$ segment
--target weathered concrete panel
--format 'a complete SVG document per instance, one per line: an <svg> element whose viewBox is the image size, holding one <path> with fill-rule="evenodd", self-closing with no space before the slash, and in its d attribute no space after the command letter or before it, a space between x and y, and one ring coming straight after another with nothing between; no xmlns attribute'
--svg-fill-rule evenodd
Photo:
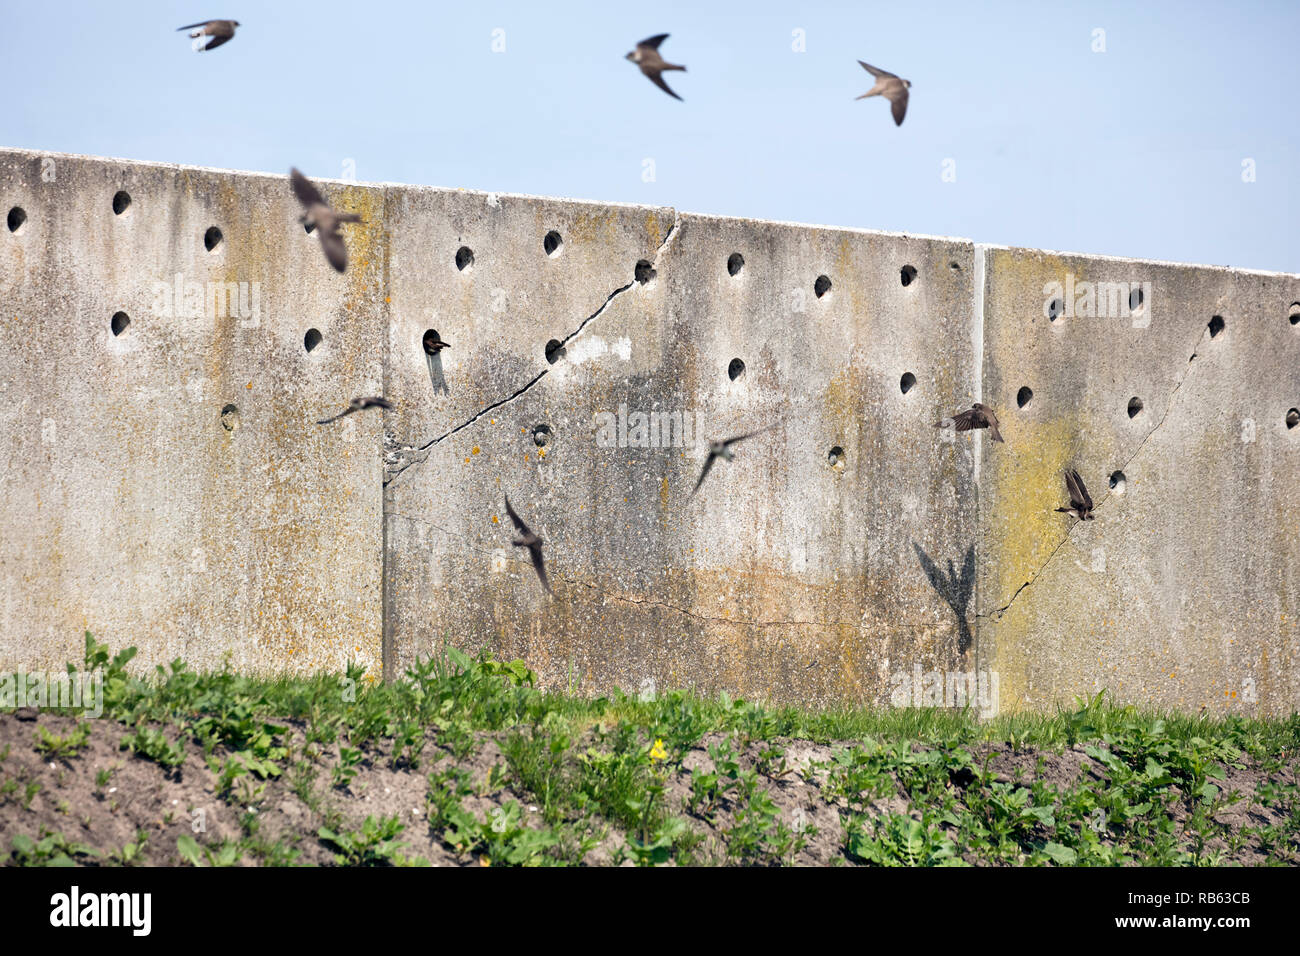
<svg viewBox="0 0 1300 956"><path fill-rule="evenodd" d="M1000 672L1003 707L1039 707L1106 688L1125 701L1194 710L1287 713L1300 704L1300 500L1292 491L1300 465L1300 428L1287 428L1286 412L1300 403L1300 329L1288 320L1300 295L1300 277L989 247L985 267L984 400L1001 411L1006 445L982 444L980 594L982 665ZM1049 318L1043 310L1052 298L1086 304L1088 283L1141 283L1143 303L1133 314L1128 289L1103 311ZM1078 468L1096 504L1095 520L1082 523L1052 510L1067 504L1063 468ZM1019 409L1016 396L1022 387L1032 388L1033 398ZM1116 472L1124 483L1109 487Z"/></svg>
<svg viewBox="0 0 1300 956"><path fill-rule="evenodd" d="M529 219L521 249L514 227L474 248L475 273L439 271L399 296L394 266L394 315L425 314L460 289L479 312L452 323L487 333L470 336L453 372L473 400L430 428L441 438L391 479L389 528L390 618L396 660L406 662L446 639L464 647L489 642L501 653L524 656L547 682L584 691L689 684L789 701L880 700L892 668L950 666L969 642L969 631L944 599L962 588L945 584L949 559L960 569L977 535L968 448L944 444L931 424L954 393L973 395L974 343L970 321L973 247L968 243L683 215L674 226L671 211L615 207L595 261L614 270L583 297L549 292L547 314L511 310L509 322L489 315L491 282L526 300L549 275L539 250L543 233L563 223L573 204L511 212L516 199L501 197L491 216ZM545 539L555 598L545 597L523 553L515 551L501 497L505 493ZM638 447L633 414L680 413L702 433L688 446ZM688 501L710 439L770 426L776 429L739 446L735 462L717 464L694 500ZM425 218L393 228L395 265L408 241L416 250L451 241L439 216L431 218L438 235L426 235ZM429 394L429 378L419 357L395 360L390 386ZM632 426L623 447L601 447L598 428L619 413ZM476 276L479 259L520 263L507 281ZM421 330L412 325L394 336L413 354ZM565 354L548 364L544 344L562 340ZM944 594L932 587L924 565L932 560ZM539 424L552 430L540 450L533 435ZM919 382L904 395L899 380L909 371ZM823 274L833 286L819 298L814 287ZM902 285L903 266L917 269L917 281ZM733 252L744 257L734 276L727 264ZM733 358L745 362L744 374L730 377ZM844 452L837 468L827 458L833 446Z"/></svg>
<svg viewBox="0 0 1300 956"><path fill-rule="evenodd" d="M354 264L345 277L328 268L315 237L305 234L285 178L7 150L0 153L0 210L22 209L27 219L16 231L0 227L0 416L0 460L6 462L0 506L0 666L56 667L79 656L85 628L117 647L136 644L148 666L180 656L196 664L266 670L339 667L351 657L380 665L380 417L356 415L328 429L314 423L355 395L379 392L382 372L383 235L377 226L349 227ZM381 190L333 186L330 198L374 221L383 204ZM210 298L196 317L173 294L178 278L196 297L235 282L235 302ZM323 334L320 346L308 354L303 338L311 327ZM223 236L209 251L204 236L214 226ZM131 203L119 214L113 204L119 190Z"/></svg>
<svg viewBox="0 0 1300 956"><path fill-rule="evenodd" d="M564 375L559 350L547 357L548 342L568 342L611 298L628 292L638 261L652 259L674 225L672 209L573 202L447 190L392 190L387 218L393 243L386 393L398 405L389 415L390 444L386 500L387 643L389 658L398 669L445 641L474 647L498 632L509 645L519 622L492 611L510 596L500 575L486 573L493 561L501 571L504 552L493 559L490 549L502 543L503 497L516 483L515 505L531 515L528 488L511 476L536 471L534 481L554 480L557 458L575 458L572 400L546 402L547 386ZM432 328L451 346L432 360L422 349L423 334ZM545 422L553 429L549 462L534 441L533 428ZM564 499L580 515L579 489L571 488ZM473 263L461 269L457 252L470 249ZM553 231L561 242L548 253L546 238ZM514 583L535 589L536 581L522 578Z"/></svg>

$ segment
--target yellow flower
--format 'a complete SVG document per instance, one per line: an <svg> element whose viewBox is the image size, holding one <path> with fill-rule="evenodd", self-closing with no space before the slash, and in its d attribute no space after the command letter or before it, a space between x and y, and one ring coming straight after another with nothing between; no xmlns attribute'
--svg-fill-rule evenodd
<svg viewBox="0 0 1300 956"><path fill-rule="evenodd" d="M662 739L656 739L654 746L650 750L649 755L652 761L659 760L666 760L667 754Z"/></svg>

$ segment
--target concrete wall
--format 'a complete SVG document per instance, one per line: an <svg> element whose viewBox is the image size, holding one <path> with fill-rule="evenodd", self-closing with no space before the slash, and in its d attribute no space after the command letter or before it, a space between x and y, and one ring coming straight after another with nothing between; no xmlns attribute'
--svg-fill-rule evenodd
<svg viewBox="0 0 1300 956"><path fill-rule="evenodd" d="M1300 587L1300 426L1287 427L1287 412L1300 404L1300 323L1300 278L1284 275L991 247L985 254L984 395L1004 413L1005 446L983 445L979 633L982 666L999 671L1004 700L1028 707L1106 687L1124 700L1153 700L1186 710L1290 711L1300 700ZM1071 276L1079 283L1141 283L1147 300L1134 317L1126 300L1112 316L1044 316L1044 286ZM1060 474L1066 465L1078 468L1097 505L1095 521L1078 524L1052 512L1065 492ZM1019 409L1016 394L1027 385L1034 397Z"/></svg>
<svg viewBox="0 0 1300 956"><path fill-rule="evenodd" d="M0 199L7 221L0 229L0 459L5 467L0 505L0 661L4 666L55 667L80 656L86 628L118 648L135 643L148 666L178 657L216 667L227 654L238 667L340 667L351 657L379 665L382 567L381 419L358 415L329 430L313 421L351 396L381 390L384 328L383 189L335 189L339 200L377 223L352 234L353 269L344 277L324 268L319 242L295 222L298 210L284 178L16 151L0 152ZM156 283L174 286L178 275L205 295L208 283L245 283L249 316L226 302L191 310L159 298ZM323 343L308 354L303 337L315 327ZM17 232L7 228L15 206L27 215ZM210 251L203 240L213 226L223 237ZM113 210L118 191L131 196L124 213ZM116 336L111 323L120 311L130 323Z"/></svg>
<svg viewBox="0 0 1300 956"><path fill-rule="evenodd" d="M1002 709L1043 706L1104 685L1128 701L1254 713L1295 709L1300 580L1300 428L1287 428L1286 410L1300 404L1300 277L983 247L966 241L701 216L648 207L385 185L323 184L334 205L363 213L367 225L345 229L353 264L338 277L300 225L286 178L0 150L0 212L23 208L23 226L0 229L0 415L5 494L0 499L0 666L54 666L77 654L84 628L155 663L181 654L197 664L305 671L355 658L393 673L446 642L525 658L549 685L585 692L687 685L803 704L888 703L912 672L997 671ZM1139 317L1045 316L1049 282L1147 282ZM258 314L164 315L156 284L182 281L259 284ZM504 494L546 542L554 595L547 598L511 535ZM680 413L700 432L691 446L638 447L635 414ZM931 426L981 396L999 411L1007 444ZM1078 467L1098 503L1097 520L1076 526L1062 515L1064 465ZM715 468L692 501L706 440L770 426ZM397 408L316 426L355 395L384 393ZM609 448L600 428L621 413L633 433ZM420 339L432 327L452 346L431 361ZM203 234L215 224L224 238L209 252ZM132 318L119 336L109 326L118 310ZM112 208L117 190L132 196L125 213Z"/></svg>

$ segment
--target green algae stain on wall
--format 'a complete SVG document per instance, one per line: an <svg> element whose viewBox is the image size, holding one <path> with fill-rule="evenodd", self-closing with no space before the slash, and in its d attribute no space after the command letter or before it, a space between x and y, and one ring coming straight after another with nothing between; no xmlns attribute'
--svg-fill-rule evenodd
<svg viewBox="0 0 1300 956"><path fill-rule="evenodd" d="M1016 444L1034 449L1031 454L1014 454L985 436L985 480L992 483L996 512L983 515L985 532L982 562L994 569L985 602L996 630L992 668L998 673L1004 708L1013 710L1027 693L1029 662L1023 654L1036 618L1029 612L1036 596L1032 585L1047 563L1071 546L1066 539L1076 521L1053 510L1066 504L1063 473L1077 444L1078 423L1060 418L1019 428Z"/></svg>

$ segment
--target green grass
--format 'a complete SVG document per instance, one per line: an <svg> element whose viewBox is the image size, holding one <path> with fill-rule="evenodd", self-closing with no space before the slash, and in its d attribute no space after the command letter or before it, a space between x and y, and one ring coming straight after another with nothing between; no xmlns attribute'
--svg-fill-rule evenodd
<svg viewBox="0 0 1300 956"><path fill-rule="evenodd" d="M311 835L346 865L399 865L425 862L404 854L406 820L370 818L349 828L330 801L349 795L359 774L377 761L428 775L424 824L454 853L490 865L579 864L613 830L623 835L608 862L769 865L792 862L818 830L784 816L772 797L777 781L792 779L781 738L831 744L830 757L815 769L818 799L839 809L838 846L843 860L878 865L949 865L963 862L1072 865L1194 865L1219 863L1247 845L1287 864L1300 860L1300 800L1292 762L1300 743L1300 716L1275 720L1199 717L1110 705L1102 694L1050 715L1014 714L983 722L968 712L936 709L844 709L810 711L676 691L646 701L617 692L593 700L540 690L524 662L469 657L453 649L415 665L399 680L384 684L354 665L343 674L272 678L192 670L179 660L146 676L128 672L134 648L113 655L87 632L84 668L104 671L104 714L127 727L120 746L173 772L184 762L187 742L201 751L217 779L218 796L248 812L241 838L209 846L185 836L178 852L195 865L230 865L246 856L277 866L295 862L300 851L289 838L270 845L258 836L255 809L269 781L282 775L322 824ZM1104 777L1057 788L1035 779L999 780L988 767L988 747L997 744L1022 752L1056 752L1083 744L1089 765ZM1280 823L1232 832L1215 817L1243 798L1276 809ZM12 848L14 862L77 859L82 850L50 836ZM479 791L458 764L476 754L492 734L505 757ZM1246 761L1266 775L1253 794L1225 793L1220 785L1225 767ZM36 746L50 756L71 760L86 744L88 729L61 738L44 731ZM529 797L536 811L504 798L485 814L467 809L469 799L506 788ZM0 801L32 802L32 783L0 780ZM144 843L139 840L104 853L115 862L133 862ZM683 757L703 747L710 766L682 769ZM902 800L907 811L873 807L881 799Z"/></svg>
<svg viewBox="0 0 1300 956"><path fill-rule="evenodd" d="M383 684L354 665L343 675L261 678L229 672L197 673L178 660L146 678L127 674L126 666L136 653L132 647L114 657L87 632L86 669L105 668L105 715L146 730L131 738L131 746L152 759L171 762L167 741L147 732L168 725L195 739L209 754L219 747L279 763L285 755L278 741L285 720L307 721L309 738L328 745L345 736L354 749L382 739L399 743L394 762L418 767L423 741L421 728L434 727L452 742L469 732L542 725L573 738L592 727L636 728L662 740L676 758L711 731L734 732L741 744L778 737L802 738L823 743L866 739L905 740L934 745L1006 743L1021 747L1054 748L1103 739L1106 735L1160 726L1160 737L1178 745L1198 739L1233 748L1257 758L1295 751L1300 744L1300 715L1274 721L1233 716L1223 718L1110 706L1102 695L1051 715L1017 713L983 721L965 711L931 708L840 709L809 711L675 691L648 701L619 693L591 699L538 691L522 662L504 664L484 655L474 660L449 647L443 657L421 662L398 681Z"/></svg>

